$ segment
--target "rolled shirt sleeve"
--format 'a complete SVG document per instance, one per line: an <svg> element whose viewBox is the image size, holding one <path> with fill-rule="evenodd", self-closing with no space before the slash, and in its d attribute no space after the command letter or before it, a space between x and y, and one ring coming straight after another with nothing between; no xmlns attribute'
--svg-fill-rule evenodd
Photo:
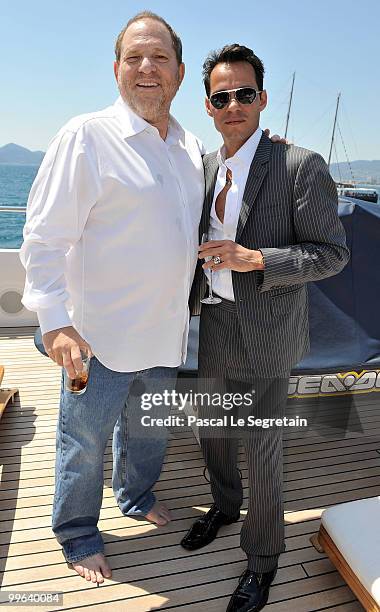
<svg viewBox="0 0 380 612"><path fill-rule="evenodd" d="M66 256L71 246L81 239L90 210L97 200L99 189L99 177L96 159L88 137L84 138L85 125L78 130L62 129L52 141L44 158L34 182L28 199L26 221L23 234L24 241L20 251L20 259L26 270L26 280L22 302L27 309L37 312L42 333L70 325L71 321L65 304L69 297L65 278Z"/></svg>

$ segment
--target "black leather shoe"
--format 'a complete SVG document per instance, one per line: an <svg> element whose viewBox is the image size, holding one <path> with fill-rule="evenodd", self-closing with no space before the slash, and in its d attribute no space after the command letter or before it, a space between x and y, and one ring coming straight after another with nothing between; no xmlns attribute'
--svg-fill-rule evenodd
<svg viewBox="0 0 380 612"><path fill-rule="evenodd" d="M228 525L238 521L240 517L240 512L236 515L232 517L229 516L220 511L214 503L208 512L201 518L195 522L181 542L181 546L187 550L195 550L206 546L214 540L220 527L224 525Z"/></svg>
<svg viewBox="0 0 380 612"><path fill-rule="evenodd" d="M226 612L258 612L264 608L268 599L270 586L277 572L277 567L270 572L262 573L253 572L247 569L241 577L238 586L232 596L228 606Z"/></svg>

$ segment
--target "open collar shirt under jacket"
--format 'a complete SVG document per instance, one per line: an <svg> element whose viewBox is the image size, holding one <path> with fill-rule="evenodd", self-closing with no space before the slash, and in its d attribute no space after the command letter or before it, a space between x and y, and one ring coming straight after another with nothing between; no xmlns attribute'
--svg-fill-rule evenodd
<svg viewBox="0 0 380 612"><path fill-rule="evenodd" d="M217 159L219 167L210 215L210 225L209 238L213 240L230 240L235 241L242 201L251 164L256 152L263 131L259 126L251 136L232 157L226 159L225 147L223 146L218 150ZM218 295L230 301L235 301L231 269L214 270L212 283L214 292ZM232 173L232 184L226 195L226 199L223 224L218 218L215 209L216 199L225 186L227 167ZM210 271L206 270L206 274L209 280Z"/></svg>
<svg viewBox="0 0 380 612"><path fill-rule="evenodd" d="M165 142L156 128L137 116L120 97L114 105L101 111L76 117L67 123L52 141L39 170L29 197L23 243L20 258L27 271L23 303L28 309L37 311L42 333L72 324L91 346L94 354L107 367L116 371L135 371L157 366L176 367L186 358L188 327L188 298L197 260L198 230L204 195L204 179L202 162L203 144L171 117Z"/></svg>

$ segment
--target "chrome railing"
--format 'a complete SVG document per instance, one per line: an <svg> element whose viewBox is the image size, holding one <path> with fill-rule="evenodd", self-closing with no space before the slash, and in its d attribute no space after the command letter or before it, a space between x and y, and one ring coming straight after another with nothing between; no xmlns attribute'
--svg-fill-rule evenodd
<svg viewBox="0 0 380 612"><path fill-rule="evenodd" d="M21 206L17 207L13 206L0 206L0 213L3 212L8 212L25 213L26 211L26 206Z"/></svg>

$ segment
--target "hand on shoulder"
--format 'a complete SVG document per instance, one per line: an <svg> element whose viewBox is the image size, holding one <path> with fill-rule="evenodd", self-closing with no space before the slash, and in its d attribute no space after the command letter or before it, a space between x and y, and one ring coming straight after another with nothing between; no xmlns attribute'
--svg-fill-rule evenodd
<svg viewBox="0 0 380 612"><path fill-rule="evenodd" d="M288 144L292 144L290 141L285 138L284 138L277 134L270 136L270 130L271 129L268 128L264 129L264 133L269 137L270 137L271 141L275 143Z"/></svg>

